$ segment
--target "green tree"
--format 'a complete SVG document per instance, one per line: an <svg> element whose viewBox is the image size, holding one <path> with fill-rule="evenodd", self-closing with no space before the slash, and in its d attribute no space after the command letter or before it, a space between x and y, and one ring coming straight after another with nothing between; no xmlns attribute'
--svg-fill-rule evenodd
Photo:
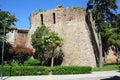
<svg viewBox="0 0 120 80"><path fill-rule="evenodd" d="M51 57L52 57L53 49L54 47L54 49L61 45L62 41L61 37L59 36L58 35L58 34L54 32L50 32L50 30L44 25L40 26L42 27L38 27L32 36L32 46L33 46L35 50L34 57L38 59L40 59L41 65L49 65ZM56 55L54 55L55 59L59 61L57 62L61 62L62 60L63 53L61 49L60 48L57 52L56 50ZM49 39L47 41L47 38L51 38ZM59 63L55 64L57 63L54 64L59 65Z"/></svg>
<svg viewBox="0 0 120 80"><path fill-rule="evenodd" d="M13 23L18 20L17 19L14 15L13 15L8 12L9 11L4 11L0 9L0 41L2 41L2 39L4 28L3 27L7 28L6 29L5 34L9 32L10 30L10 26L15 24Z"/></svg>
<svg viewBox="0 0 120 80"><path fill-rule="evenodd" d="M120 50L120 13L119 15L118 13L117 18L112 24L112 27L110 31L111 31L111 35L108 40L111 44L112 45L114 45L116 47L116 51L119 52Z"/></svg>
<svg viewBox="0 0 120 80"><path fill-rule="evenodd" d="M44 50L42 50L41 43L42 36L43 36L49 33L49 29L44 25L40 26L42 27L38 27L32 36L32 40L31 40L33 48L35 48L35 53L34 54L35 58L38 58L39 56L39 54L44 53Z"/></svg>
<svg viewBox="0 0 120 80"><path fill-rule="evenodd" d="M95 24L98 29L98 33L99 43L99 67L102 67L102 52L103 54L102 47L103 49L102 44L101 37L101 33L100 33L103 26L102 26L104 22L105 22L111 25L111 21L112 23L114 19L115 21L115 14L114 10L115 12L117 8L116 1L117 0L89 0L87 4L87 11L91 13L94 20L95 20Z"/></svg>
<svg viewBox="0 0 120 80"><path fill-rule="evenodd" d="M14 15L10 14L8 11L4 11L0 9L0 51L2 51L2 45L4 44L2 42L3 42L3 38L5 38L6 34L10 31L10 27L11 25L14 25L14 22L17 21L17 18ZM5 51L4 52L6 52L6 48L8 52L8 48L10 47L9 43L6 42L6 40L4 39L5 42L4 42L5 43L5 46L8 46L8 47L5 47ZM2 54L0 54L0 57ZM4 28L5 28L5 29ZM4 32L5 32L5 33ZM1 52L0 53L1 53ZM6 55L5 55L6 56ZM1 59L1 58L0 58ZM1 61L1 60L0 61Z"/></svg>
<svg viewBox="0 0 120 80"><path fill-rule="evenodd" d="M62 46L63 44L63 40L57 33L53 32L50 33L42 37L42 41L41 42L42 44L41 45L43 50L49 52L51 51L51 58L52 56L51 63L51 67L53 67L55 54L56 52L55 51L57 48Z"/></svg>

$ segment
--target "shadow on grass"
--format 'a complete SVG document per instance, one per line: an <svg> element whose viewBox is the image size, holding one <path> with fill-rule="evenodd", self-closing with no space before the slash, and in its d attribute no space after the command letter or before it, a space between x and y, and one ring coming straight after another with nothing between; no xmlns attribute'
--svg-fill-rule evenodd
<svg viewBox="0 0 120 80"><path fill-rule="evenodd" d="M120 80L120 76L114 76L109 78L103 79L100 80Z"/></svg>

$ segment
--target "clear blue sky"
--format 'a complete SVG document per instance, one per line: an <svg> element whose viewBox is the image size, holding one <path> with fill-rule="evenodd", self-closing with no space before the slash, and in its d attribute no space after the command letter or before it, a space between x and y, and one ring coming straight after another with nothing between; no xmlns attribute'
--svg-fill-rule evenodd
<svg viewBox="0 0 120 80"><path fill-rule="evenodd" d="M62 4L64 7L77 6L83 7L86 8L86 4L88 0L0 0L0 9L7 11L8 11L12 14L16 14L15 15L18 19L19 20L15 23L17 28L29 28L30 24L29 26L29 16L31 12L35 12L39 10L39 9L43 10L47 10L55 8L58 4ZM118 3L119 9L119 13L120 11L120 0L118 0L117 5Z"/></svg>

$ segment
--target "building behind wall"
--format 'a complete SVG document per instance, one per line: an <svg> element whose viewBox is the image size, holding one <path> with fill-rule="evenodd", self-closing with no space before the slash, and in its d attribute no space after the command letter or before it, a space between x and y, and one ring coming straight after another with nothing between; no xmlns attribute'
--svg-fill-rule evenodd
<svg viewBox="0 0 120 80"><path fill-rule="evenodd" d="M27 39L28 31L30 30L24 29L18 29L18 30L15 43L17 45L25 46Z"/></svg>
<svg viewBox="0 0 120 80"><path fill-rule="evenodd" d="M26 29L18 29L15 27L11 27L11 33L10 31L7 35L7 41L11 43L9 44L12 44L12 46L17 46L17 45L21 46L25 46L27 39L28 31L30 30Z"/></svg>
<svg viewBox="0 0 120 80"><path fill-rule="evenodd" d="M67 66L70 65L79 65L90 66L95 67L96 65L96 59L94 49L92 42L90 31L89 27L86 22L86 10L82 8L78 7L62 8L57 7L57 8L50 10L43 11L41 12L37 12L31 13L30 18L30 29L28 33L28 39L26 45L30 47L32 47L31 44L31 35L34 33L38 26L40 26L44 24L48 27L49 27L51 31L54 31L58 33L64 40L64 44L62 48L64 53L64 58L62 64L63 65ZM95 36L95 40L97 41L97 39L96 34L94 30L93 25L92 26L93 32Z"/></svg>

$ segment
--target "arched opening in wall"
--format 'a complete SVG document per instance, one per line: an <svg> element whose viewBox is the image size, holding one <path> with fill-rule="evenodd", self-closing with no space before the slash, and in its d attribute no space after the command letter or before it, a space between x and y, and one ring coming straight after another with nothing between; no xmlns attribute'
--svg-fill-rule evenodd
<svg viewBox="0 0 120 80"><path fill-rule="evenodd" d="M55 13L53 13L53 22L55 25L56 22Z"/></svg>
<svg viewBox="0 0 120 80"><path fill-rule="evenodd" d="M43 26L43 14L40 14L41 19L41 23Z"/></svg>

